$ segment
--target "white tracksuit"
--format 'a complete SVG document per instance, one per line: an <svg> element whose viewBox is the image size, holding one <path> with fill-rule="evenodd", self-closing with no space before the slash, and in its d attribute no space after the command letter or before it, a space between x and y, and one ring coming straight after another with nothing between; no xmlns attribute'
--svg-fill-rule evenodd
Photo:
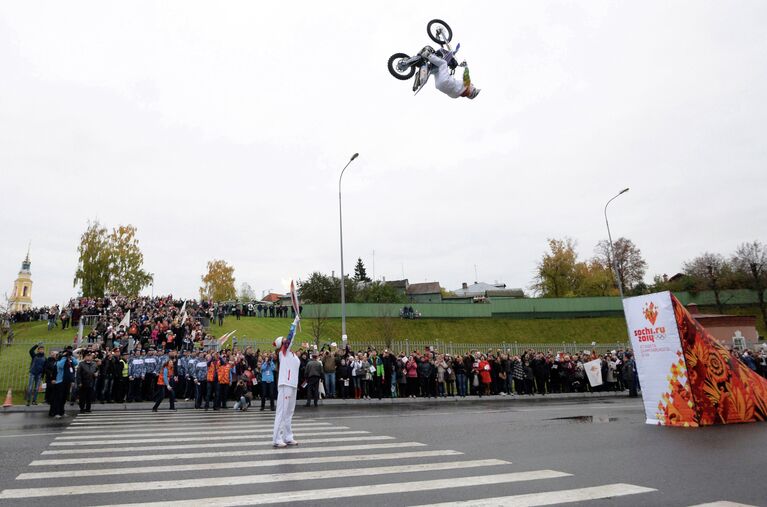
<svg viewBox="0 0 767 507"><path fill-rule="evenodd" d="M277 402L275 415L273 437L273 443L278 444L294 441L294 437L292 431L292 419L296 404L298 376L300 364L299 358L291 351L287 349L287 353L279 352L279 369Z"/></svg>
<svg viewBox="0 0 767 507"><path fill-rule="evenodd" d="M450 75L450 70L445 60L433 54L429 54L428 59L435 68L432 72L435 79L435 85L437 89L452 98L458 98L463 94L466 88L462 81Z"/></svg>

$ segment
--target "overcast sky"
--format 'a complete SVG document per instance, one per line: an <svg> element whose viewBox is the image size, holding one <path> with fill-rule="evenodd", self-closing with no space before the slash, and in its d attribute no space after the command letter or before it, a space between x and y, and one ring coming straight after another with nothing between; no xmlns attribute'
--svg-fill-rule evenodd
<svg viewBox="0 0 767 507"><path fill-rule="evenodd" d="M92 218L108 226L135 224L148 271L155 273L155 292L194 298L208 259L223 259L234 265L237 286L246 281L257 291L282 291L289 281L315 270L339 273L337 184L340 171L353 152L361 153L343 178L346 272L360 256L377 278L437 281L450 290L474 281L474 264L480 280L528 288L548 237L576 238L582 258L592 257L595 243L606 236L602 206L624 186L632 190L609 206L613 235L630 237L642 250L649 265L648 275L677 272L682 262L706 250L729 254L741 241L767 239L765 219L767 76L767 2L358 2L16 2L0 3L0 158L2 197L0 256L0 292L9 292L31 239L35 305L50 304L72 297L79 236ZM387 73L386 61L393 52L414 53L429 42L424 27L432 17L448 21L481 93L476 100L450 99L429 85L417 96Z"/></svg>

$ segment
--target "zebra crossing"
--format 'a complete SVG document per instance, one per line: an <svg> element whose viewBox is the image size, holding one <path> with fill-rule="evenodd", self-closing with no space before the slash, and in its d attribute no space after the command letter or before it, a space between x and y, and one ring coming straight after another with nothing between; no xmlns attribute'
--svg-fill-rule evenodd
<svg viewBox="0 0 767 507"><path fill-rule="evenodd" d="M554 505L634 495L638 499L657 490L633 484L591 484L580 488L573 473L548 469L526 470L523 464L486 456L472 456L445 446L432 446L311 418L299 413L294 417L294 431L300 446L279 450L271 447L272 412L199 412L155 413L133 410L118 413L78 415L58 437L16 477L14 487L0 491L0 504L12 500L17 507L28 505L153 505L160 506L197 504L216 506L252 505L305 502L306 506L331 500L334 504L372 505L386 497L385 505L419 505L426 507L511 505L518 506ZM487 485L509 494L487 498Z"/></svg>

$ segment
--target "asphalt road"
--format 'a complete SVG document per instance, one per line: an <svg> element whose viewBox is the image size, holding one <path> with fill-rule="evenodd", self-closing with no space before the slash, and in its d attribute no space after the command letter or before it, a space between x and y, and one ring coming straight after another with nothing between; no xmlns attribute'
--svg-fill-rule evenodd
<svg viewBox="0 0 767 507"><path fill-rule="evenodd" d="M276 451L270 447L272 413L197 412L190 410L153 414L145 410L102 412L52 421L43 413L0 414L0 506L143 504L160 501L166 507L176 501L189 505L295 504L316 506L489 505L693 506L702 504L767 506L767 493L762 476L767 459L767 424L751 424L692 429L662 428L645 424L641 401L624 398L543 401L539 399L444 404L425 403L297 408L294 421L299 447Z"/></svg>

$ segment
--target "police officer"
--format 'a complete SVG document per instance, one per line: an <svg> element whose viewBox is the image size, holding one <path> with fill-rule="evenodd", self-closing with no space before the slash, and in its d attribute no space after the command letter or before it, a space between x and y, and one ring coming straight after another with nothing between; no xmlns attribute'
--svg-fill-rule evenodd
<svg viewBox="0 0 767 507"><path fill-rule="evenodd" d="M186 390L186 384L188 368L189 354L188 350L183 350L182 355L178 358L177 363L178 368L176 374L178 378L178 382L174 387L177 397L184 397Z"/></svg>
<svg viewBox="0 0 767 507"><path fill-rule="evenodd" d="M144 350L139 350L128 360L128 380L130 384L127 402L131 402L135 401L140 402L143 400L142 395L142 388L145 376L145 370Z"/></svg>
<svg viewBox="0 0 767 507"><path fill-rule="evenodd" d="M198 409L202 408L202 402L207 393L208 363L210 356L207 356L201 351L198 356L194 373L195 401L195 408Z"/></svg>
<svg viewBox="0 0 767 507"><path fill-rule="evenodd" d="M196 366L198 359L195 353L190 354L189 350L185 350L184 354L187 359L185 371L185 389L182 394L187 402L190 398L195 399L195 385L194 383Z"/></svg>
<svg viewBox="0 0 767 507"><path fill-rule="evenodd" d="M149 400L154 398L157 382L157 375L162 364L158 362L158 358L156 355L156 350L151 346L148 353L144 358L145 372L143 386L144 399Z"/></svg>

